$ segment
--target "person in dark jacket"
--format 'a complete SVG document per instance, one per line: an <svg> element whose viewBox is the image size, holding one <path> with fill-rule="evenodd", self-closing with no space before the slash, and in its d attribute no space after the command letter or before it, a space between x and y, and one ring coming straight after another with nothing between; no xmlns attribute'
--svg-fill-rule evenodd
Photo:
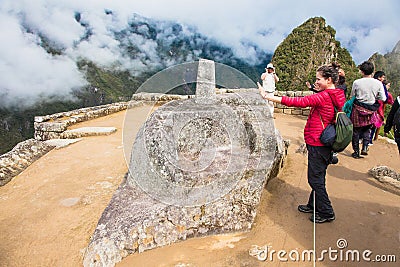
<svg viewBox="0 0 400 267"><path fill-rule="evenodd" d="M373 115L373 120L374 122L372 126L371 131L370 141L369 145L373 145L373 140L375 141L378 139L380 128L384 123L384 113L386 104L392 105L394 101L392 95L387 91L390 87L390 83L387 83L385 73L382 71L376 71L374 74L373 78L378 80L382 82L384 88L386 99L385 103L381 100L378 100L379 104L379 107L377 111Z"/></svg>
<svg viewBox="0 0 400 267"><path fill-rule="evenodd" d="M385 126L384 127L384 132L386 136L390 131L393 126L394 129L394 136L399 152L399 156L400 154L400 114L398 110L399 110L400 102L400 95L399 95L394 102L388 115Z"/></svg>
<svg viewBox="0 0 400 267"><path fill-rule="evenodd" d="M311 107L304 131L304 137L308 152L308 182L312 190L306 205L298 205L298 211L306 213L313 213L315 207L315 215L310 216L310 220L317 223L322 223L331 221L335 219L335 214L326 190L325 178L327 168L331 160L332 154L332 147L325 146L320 140L320 135L326 126L334 121L335 112L334 107L341 110L345 102L345 97L342 89L337 89L335 85L337 83L339 66L333 63L333 64L321 66L317 69L315 86L316 94L303 97L269 96L265 93L262 86L258 83L258 87L261 95L264 99L282 104L287 106L300 107Z"/></svg>
<svg viewBox="0 0 400 267"><path fill-rule="evenodd" d="M345 76L345 72L344 70L340 68L339 71L339 76L338 81L336 85L336 88L342 89L344 93L345 97L346 97L347 92L347 88Z"/></svg>

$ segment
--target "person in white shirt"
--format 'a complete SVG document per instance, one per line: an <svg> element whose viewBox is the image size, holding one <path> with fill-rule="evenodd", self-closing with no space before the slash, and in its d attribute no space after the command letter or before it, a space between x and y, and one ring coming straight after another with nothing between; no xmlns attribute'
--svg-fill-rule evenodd
<svg viewBox="0 0 400 267"><path fill-rule="evenodd" d="M272 63L269 63L266 68L265 67L266 72L262 73L261 77L263 88L267 95L268 96L274 96L275 88L276 88L275 83L279 81L279 79L275 72L275 69ZM272 117L273 117L274 109L274 103L268 100L267 105L270 111Z"/></svg>

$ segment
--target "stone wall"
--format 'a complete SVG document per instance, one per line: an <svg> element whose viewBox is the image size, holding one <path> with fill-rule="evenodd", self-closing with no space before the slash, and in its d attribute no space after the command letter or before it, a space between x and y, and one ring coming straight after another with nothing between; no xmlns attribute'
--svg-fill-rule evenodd
<svg viewBox="0 0 400 267"><path fill-rule="evenodd" d="M68 127L74 124L94 119L99 117L106 116L119 111L126 110L128 106L133 107L144 104L140 101L131 101L129 102L122 102L109 104L100 106L90 107L75 110L71 111L58 113L50 115L42 116L36 116L34 119L34 130L35 128L34 138L41 141L50 139L69 138L70 136L64 134Z"/></svg>
<svg viewBox="0 0 400 267"><path fill-rule="evenodd" d="M291 115L295 115L308 116L310 112L310 108L309 107L305 108L289 107L282 105L283 104L274 103L275 108L274 112L278 113L282 113ZM310 91L277 91L276 90L275 95L279 96L300 97L311 95L314 93Z"/></svg>
<svg viewBox="0 0 400 267"><path fill-rule="evenodd" d="M2 186L9 182L12 178L16 176L24 170L31 164L54 147L44 142L38 141L34 139L30 139L19 143L10 151L0 156L0 186Z"/></svg>
<svg viewBox="0 0 400 267"><path fill-rule="evenodd" d="M131 101L129 102L125 102L115 103L99 106L85 108L43 116L36 116L34 120L35 133L34 135L35 139L30 139L19 143L10 151L0 156L0 186L4 185L24 170L35 161L55 147L55 146L43 141L52 139L75 138L80 137L68 132L67 128L73 124L94 119L127 109L127 107L134 107L139 105L143 105L143 101Z"/></svg>

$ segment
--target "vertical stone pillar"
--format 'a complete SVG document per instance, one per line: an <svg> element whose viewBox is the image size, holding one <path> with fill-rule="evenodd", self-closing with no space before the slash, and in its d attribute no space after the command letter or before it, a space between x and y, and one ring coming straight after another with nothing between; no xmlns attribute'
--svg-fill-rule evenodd
<svg viewBox="0 0 400 267"><path fill-rule="evenodd" d="M216 99L215 84L215 65L214 61L204 59L200 59L198 67L197 79L196 92L196 97L195 102L199 104L205 104L209 103L209 104L213 103Z"/></svg>

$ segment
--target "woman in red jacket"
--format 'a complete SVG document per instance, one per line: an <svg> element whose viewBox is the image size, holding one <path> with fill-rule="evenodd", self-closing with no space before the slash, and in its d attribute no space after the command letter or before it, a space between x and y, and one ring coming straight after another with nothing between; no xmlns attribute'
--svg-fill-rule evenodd
<svg viewBox="0 0 400 267"><path fill-rule="evenodd" d="M321 133L328 124L333 122L335 113L334 106L339 110L341 110L346 100L342 90L335 87L338 80L338 75L339 65L332 63L333 64L321 66L317 69L315 86L316 94L302 97L290 97L284 96L280 97L274 96L267 96L264 92L263 87L257 82L261 94L264 99L282 104L287 106L298 107L311 107L304 131L304 137L308 152L308 183L312 189L307 205L298 205L298 211L306 213L313 213L315 208L315 215L310 216L310 220L317 223L322 223L332 221L336 218L326 190L325 179L326 171L331 159L332 153L332 148L321 143L320 138Z"/></svg>

